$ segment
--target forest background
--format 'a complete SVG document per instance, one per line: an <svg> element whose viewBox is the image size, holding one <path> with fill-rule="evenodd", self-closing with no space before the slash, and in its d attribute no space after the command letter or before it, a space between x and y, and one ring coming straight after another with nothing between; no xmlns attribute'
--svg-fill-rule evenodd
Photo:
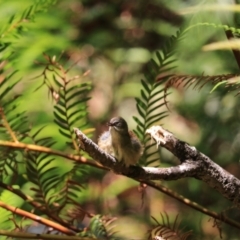
<svg viewBox="0 0 240 240"><path fill-rule="evenodd" d="M82 85L78 100L81 117L71 123L85 132L96 142L100 134L107 129L106 123L114 116L121 116L126 119L131 130L137 128L133 116L139 117L139 112L136 106L136 98L141 98L142 81L148 70L147 65L152 58L156 60L156 52L168 47L174 49L174 67L159 73L160 78L170 73L185 76L212 76L239 73L239 67L231 49L226 50L204 51L203 47L210 43L227 40L226 33L226 25L233 27L232 32L237 33L240 21L237 7L230 9L220 7L229 2L203 1L161 1L157 0L145 1L96 1L88 0L48 1L14 0L6 1L0 0L1 46L0 107L14 99L18 99L15 107L9 105L10 113L1 111L0 126L0 140L8 140L17 137L16 141L45 146L69 154L75 154L77 148L71 136L61 130L61 117L57 116L57 104L62 95L55 90L62 76L63 82L67 79ZM88 226L92 218L98 222L99 216L105 216L105 223L116 217L114 231L124 239L145 239L149 229L154 229L152 216L159 221L158 226L162 226L162 220L169 218L171 230L178 215L182 233L191 231L190 239L235 239L239 235L239 229L220 221L216 221L208 215L200 212L172 197L148 187L143 189L137 181L99 168L75 163L63 157L53 155L41 170L48 173L54 170L54 178L62 177L63 183L72 173L76 182L75 200L81 207L77 208L65 200L66 206L58 199L65 206L56 211L58 216L81 229ZM170 87L167 107L162 97L156 111L164 117L153 125L162 125L180 139L194 146L236 177L240 179L239 153L240 133L239 120L240 116L238 91L228 91L223 83L217 86L210 79L201 87L186 87L176 84ZM53 193L57 188L56 182L48 182L50 189L44 189L44 184L36 176L42 177L40 172L41 164L37 161L33 164L23 163L27 159L35 159L40 157L26 151L11 151L14 156L5 158L4 154L10 149L0 145L2 150L1 165L1 202L31 212L33 207L6 186L10 186L20 190L42 204L53 204ZM238 208L204 183L192 178L184 178L176 181L160 181L162 185L209 210L237 221L240 216ZM25 217L0 207L1 229L11 232L45 233L49 231L45 224L33 223ZM150 166L169 167L179 165L179 160L162 148L153 156L159 160L144 163ZM172 35L176 36L178 31L181 37L167 45ZM47 217L38 209L33 214ZM7 129L3 121L10 123L11 130ZM51 156L41 155L41 160ZM98 236L93 230L91 237ZM51 69L57 69L55 74ZM32 188L37 185L37 190Z"/></svg>

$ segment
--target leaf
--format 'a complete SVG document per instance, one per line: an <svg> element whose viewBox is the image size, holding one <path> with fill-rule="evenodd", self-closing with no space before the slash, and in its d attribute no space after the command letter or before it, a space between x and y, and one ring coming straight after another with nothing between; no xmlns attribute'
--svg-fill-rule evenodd
<svg viewBox="0 0 240 240"><path fill-rule="evenodd" d="M150 117L148 120L147 128L151 127L153 124L157 124L155 123L157 122L164 118L168 116L168 114L164 114L164 112L161 112L161 115L156 114ZM153 121L150 121L151 120Z"/></svg>
<svg viewBox="0 0 240 240"><path fill-rule="evenodd" d="M137 105L143 110L145 110L147 107L147 105L140 100L141 99L136 98Z"/></svg>
<svg viewBox="0 0 240 240"><path fill-rule="evenodd" d="M182 36L180 30L176 35L170 38L161 51L156 52L157 62L152 58L147 64L144 72L145 80L141 80L142 87L141 92L141 98L136 98L136 105L138 113L141 116L138 118L134 117L135 122L138 124L135 131L134 131L142 141L144 145L144 150L143 157L140 161L141 164L148 164L152 163L152 159L148 158L160 152L155 148L152 152L147 154L146 151L151 148L152 145L148 146L149 138L145 133L148 127L152 124L159 121L163 118L167 116L167 111L161 109L166 105L165 98L167 94L165 94L165 87L161 85L172 76L168 72L176 67L172 65L176 62L176 58L174 58L175 50L174 46L176 41ZM159 82L159 76L163 76Z"/></svg>
<svg viewBox="0 0 240 240"><path fill-rule="evenodd" d="M223 81L218 83L211 89L210 93L212 93L214 91L220 86L227 83L227 81Z"/></svg>
<svg viewBox="0 0 240 240"><path fill-rule="evenodd" d="M54 107L56 111L57 112L64 116L66 115L66 113L65 109L63 110L59 105L55 105Z"/></svg>
<svg viewBox="0 0 240 240"><path fill-rule="evenodd" d="M68 123L66 119L66 115L61 115L57 113L59 112L54 111L54 115L57 121L58 125L63 126L68 125Z"/></svg>
<svg viewBox="0 0 240 240"><path fill-rule="evenodd" d="M141 111L141 107L138 105L136 105L137 107L138 112L140 115L141 116L144 118L145 114L143 111L142 109Z"/></svg>
<svg viewBox="0 0 240 240"><path fill-rule="evenodd" d="M143 129L144 125L143 124L137 117L133 116L133 118L137 124L137 125L142 127Z"/></svg>
<svg viewBox="0 0 240 240"><path fill-rule="evenodd" d="M162 58L161 53L162 52L158 51L157 50L156 55L160 65L162 65L163 61L163 56Z"/></svg>
<svg viewBox="0 0 240 240"><path fill-rule="evenodd" d="M144 80L141 80L141 83L145 91L149 94L151 91L151 90L148 85Z"/></svg>
<svg viewBox="0 0 240 240"><path fill-rule="evenodd" d="M4 79L0 85L0 88L1 90L5 83L7 86L4 91L0 94L0 100L1 100L6 96L8 92L12 90L14 87L19 81L19 80L13 82L9 87L9 79L18 71L14 71L14 72Z"/></svg>
<svg viewBox="0 0 240 240"><path fill-rule="evenodd" d="M71 139L72 137L69 133L69 131L67 131L67 132L60 128L59 131L60 133L68 139Z"/></svg>
<svg viewBox="0 0 240 240"><path fill-rule="evenodd" d="M32 136L32 138L36 138L37 136L46 126L43 126L39 128Z"/></svg>

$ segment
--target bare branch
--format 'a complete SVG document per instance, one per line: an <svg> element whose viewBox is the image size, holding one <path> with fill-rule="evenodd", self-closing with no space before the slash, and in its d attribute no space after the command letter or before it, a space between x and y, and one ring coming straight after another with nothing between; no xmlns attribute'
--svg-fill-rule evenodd
<svg viewBox="0 0 240 240"><path fill-rule="evenodd" d="M67 228L59 224L45 218L41 217L38 216L32 213L28 212L16 207L12 206L9 205L1 201L0 202L0 207L10 211L13 213L20 215L33 220L40 223L59 231L65 234L70 235L75 235L75 233Z"/></svg>
<svg viewBox="0 0 240 240"><path fill-rule="evenodd" d="M76 155L71 154L67 154L53 149L38 145L31 144L27 144L20 142L16 142L4 141L0 140L0 146L8 147L13 148L19 149L23 149L27 151L42 152L58 156L74 161L75 161L80 164L90 165L91 166L105 170L107 169L105 168L96 162L94 162L91 160L89 160L84 157Z"/></svg>
<svg viewBox="0 0 240 240"><path fill-rule="evenodd" d="M10 231L4 230L0 230L0 235L2 236L6 236L14 238L27 239L36 239L53 240L94 240L94 238L90 237L84 237L72 236L68 236L52 234L39 234L27 233Z"/></svg>
<svg viewBox="0 0 240 240"><path fill-rule="evenodd" d="M204 181L211 187L215 189L223 195L224 197L238 205L240 202L240 181L231 174L226 171L206 156L198 151L196 148L178 139L171 133L159 126L155 126L147 130L147 131L157 143L159 145L167 149L175 155L181 162L180 166L165 168L142 167L134 166L127 168L120 163L115 158L99 149L97 145L88 138L79 130L75 128L74 130L80 143L80 147L92 157L100 162L104 166L111 169L116 173L120 173L129 177L144 181L145 180L174 180L186 177L192 177Z"/></svg>
<svg viewBox="0 0 240 240"><path fill-rule="evenodd" d="M215 189L223 195L224 197L238 205L239 205L240 201L240 180L222 168L205 155L200 152L195 148L184 142L174 137L173 134L165 130L159 126L154 126L147 130L147 131L156 142L163 147L167 149L175 155L182 162L181 166L185 163L195 164L200 167L198 167L198 171L194 172L193 177L203 181L207 183L211 187Z"/></svg>
<svg viewBox="0 0 240 240"><path fill-rule="evenodd" d="M43 206L39 203L35 201L34 200L33 198L23 193L24 192L19 189L16 189L11 186L4 183L0 181L0 187L9 191L13 193L21 198L26 202L27 202L36 209L40 211L49 217L49 218L54 220L63 226L64 226L72 230L73 231L77 231L80 230L71 225L70 225L57 216L52 214Z"/></svg>

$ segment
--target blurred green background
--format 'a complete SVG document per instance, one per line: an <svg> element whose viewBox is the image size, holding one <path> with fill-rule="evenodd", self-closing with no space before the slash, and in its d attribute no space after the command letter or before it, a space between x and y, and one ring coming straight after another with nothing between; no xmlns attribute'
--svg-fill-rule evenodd
<svg viewBox="0 0 240 240"><path fill-rule="evenodd" d="M93 138L96 142L98 137L106 128L106 123L111 117L119 115L127 120L131 129L136 127L132 117L137 115L135 97L140 97L141 80L144 76L145 64L153 57L156 50L161 50L168 38L180 28L184 29L201 22L209 22L236 26L238 14L229 12L197 12L193 14L181 15L181 11L188 7L205 5L216 1L162 1L158 0L140 1L129 0L125 1L69 0L67 1L58 1L44 12L38 13L32 22L27 23L23 34L11 47L14 54L14 68L20 71L16 75L22 79L12 93L20 93L24 95L21 108L26 111L33 130L46 125L42 134L53 137L58 143L54 146L59 150L69 152L53 120L53 103L46 88L34 91L41 83L42 77L35 77L41 74L44 67L36 62L44 61L43 53L53 56L61 56L60 62L67 67L77 62L70 72L71 76L87 74L81 80L91 82L93 86L89 103L89 125L95 128ZM228 93L222 86L210 94L212 87L211 83L200 90L177 88L171 89L172 94L168 97L170 110L169 116L160 123L179 138L195 146L214 161L240 179L239 153L240 133L240 116L239 99L234 92ZM125 177L95 169L90 169L85 181L86 189L80 193L81 204L86 211L118 217L116 228L124 236L131 236L131 239L143 239L151 223L151 215L160 220L160 213L166 212L172 220L179 214L182 226L194 232L190 239L219 239L219 232L210 218L148 187L143 198L138 190L138 183ZM226 39L224 30L209 26L198 26L189 30L177 46L177 62L174 74L215 75L240 72L231 51L202 52L202 46L209 43ZM161 183L182 195L217 213L223 213L237 221L240 216L239 210L206 184L194 179L183 179L175 181ZM5 22L14 14L21 12L33 3L33 1L0 0L0 21ZM240 235L238 230L223 223L221 226L223 239L237 239ZM177 159L162 149L160 166L164 167L178 164ZM66 171L73 164L60 158L59 173ZM22 189L28 189L28 183L23 181Z"/></svg>

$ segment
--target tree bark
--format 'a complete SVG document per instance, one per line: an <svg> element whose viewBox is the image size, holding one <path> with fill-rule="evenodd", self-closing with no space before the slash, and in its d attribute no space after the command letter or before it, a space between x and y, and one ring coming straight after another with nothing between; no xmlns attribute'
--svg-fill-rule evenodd
<svg viewBox="0 0 240 240"><path fill-rule="evenodd" d="M104 166L119 174L125 175L132 178L140 180L176 180L185 177L192 177L205 182L212 188L215 189L225 197L236 205L240 204L240 180L235 177L222 168L205 155L197 150L194 146L191 146L185 142L178 139L171 133L160 126L154 126L148 129L146 133L151 135L151 137L155 140L158 147L160 146L166 148L180 160L180 164L177 166L165 168L144 167L134 166L126 167L117 161L117 159L101 150L93 141L85 136L79 129L75 128L74 130L80 144L80 147L85 151L93 158L98 161Z"/></svg>

